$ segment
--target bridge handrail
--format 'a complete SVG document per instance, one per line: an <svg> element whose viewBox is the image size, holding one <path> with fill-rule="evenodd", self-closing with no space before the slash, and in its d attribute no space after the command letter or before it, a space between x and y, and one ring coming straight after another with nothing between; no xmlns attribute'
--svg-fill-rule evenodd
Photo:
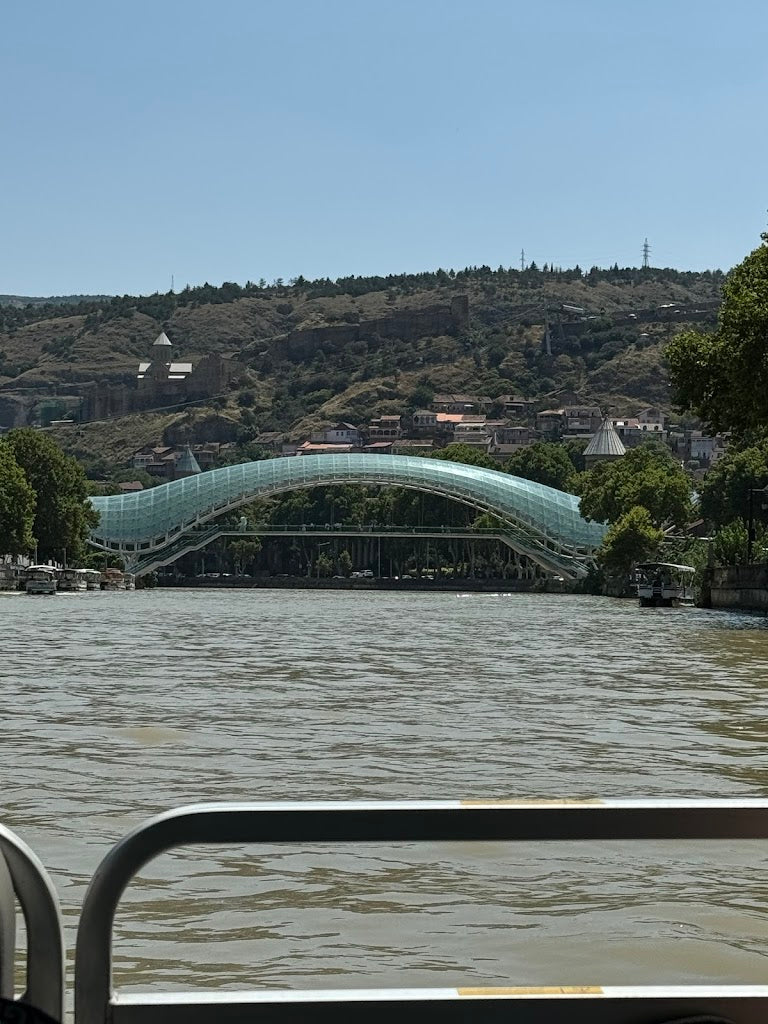
<svg viewBox="0 0 768 1024"><path fill-rule="evenodd" d="M0 824L0 859L7 869L7 873L24 917L26 929L26 988L19 1001L36 1007L57 1020L63 1020L64 1004L64 946L62 922L59 901L51 879L35 853L11 830ZM15 958L15 921L9 917L16 912L12 901L7 901L4 906L6 925L0 941L4 963L0 962L0 971L8 964L7 945L10 941L11 964ZM0 972L0 996L13 998L13 972L9 985Z"/></svg>
<svg viewBox="0 0 768 1024"><path fill-rule="evenodd" d="M330 532L343 531L370 534L402 533L407 534L456 534L494 537L507 528L501 523L495 527L448 526L444 525L424 526L361 524L328 523L322 524L307 523L303 524L273 524L256 523L243 528L236 524L221 524L213 528L203 525L186 530L184 536L199 536L207 533L258 534L273 532Z"/></svg>
<svg viewBox="0 0 768 1024"><path fill-rule="evenodd" d="M75 982L76 1024L154 1024L158 1022L194 1024L211 1019L224 1022L269 1021L358 1021L363 1012L372 1020L391 1019L393 1012L408 1022L467 1020L467 1001L473 999L472 1020L509 1020L512 1008L497 1005L515 999L514 1018L526 1024L547 1020L557 1024L620 1024L701 1013L721 1013L739 1024L759 1024L768 1012L768 986L706 986L533 988L397 989L355 991L278 992L272 991L115 995L112 985L112 932L115 913L123 891L138 870L156 856L175 847L192 844L301 843L317 842L657 840L768 839L768 799L692 800L457 801L265 803L205 804L179 808L153 817L114 846L95 873L85 897L77 935ZM649 1017L639 1016L638 1000Z"/></svg>

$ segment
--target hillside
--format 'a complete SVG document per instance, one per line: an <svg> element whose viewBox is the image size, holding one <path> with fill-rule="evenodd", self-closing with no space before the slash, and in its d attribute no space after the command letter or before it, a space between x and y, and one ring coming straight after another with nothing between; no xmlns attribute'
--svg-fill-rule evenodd
<svg viewBox="0 0 768 1024"><path fill-rule="evenodd" d="M195 362L212 352L234 359L231 384L200 412L178 409L139 413L102 426L84 424L80 430L82 454L95 454L108 433L116 437L108 458L116 460L176 422L214 415L229 422L229 432L245 436L272 429L297 438L320 424L341 418L358 422L377 414L407 411L432 392L520 393L543 401L565 391L626 413L640 404L669 405L663 354L665 341L687 323L713 324L723 276L720 272L687 273L656 269L552 270L531 268L524 271L472 267L466 271L336 281L210 286L161 295L0 307L0 428L39 419L44 405L62 415L76 410L92 383L134 385L137 364L163 329L174 343L174 357ZM468 298L469 319L460 323L446 312ZM544 325L549 324L549 353Z"/></svg>

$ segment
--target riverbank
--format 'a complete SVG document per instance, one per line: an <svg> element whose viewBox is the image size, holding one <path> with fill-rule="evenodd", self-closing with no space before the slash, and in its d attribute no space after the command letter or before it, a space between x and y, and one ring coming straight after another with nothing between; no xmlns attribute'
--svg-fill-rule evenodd
<svg viewBox="0 0 768 1024"><path fill-rule="evenodd" d="M437 580L406 578L401 579L385 578L322 578L289 576L267 577L206 576L196 577L159 578L158 587L233 589L281 589L355 591L459 592L500 593L528 593L533 592L554 594L571 592L571 587L563 581L553 580L524 581L509 579L445 579Z"/></svg>

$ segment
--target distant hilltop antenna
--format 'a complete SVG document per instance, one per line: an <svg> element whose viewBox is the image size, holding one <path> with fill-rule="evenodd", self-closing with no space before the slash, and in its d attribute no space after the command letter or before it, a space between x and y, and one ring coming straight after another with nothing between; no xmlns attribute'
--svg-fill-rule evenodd
<svg viewBox="0 0 768 1024"><path fill-rule="evenodd" d="M521 266L521 271L525 271L525 254L524 247L521 251L521 256L520 260Z"/></svg>
<svg viewBox="0 0 768 1024"><path fill-rule="evenodd" d="M642 267L646 269L649 267L649 263L650 247L647 236L644 241L643 248L643 258Z"/></svg>

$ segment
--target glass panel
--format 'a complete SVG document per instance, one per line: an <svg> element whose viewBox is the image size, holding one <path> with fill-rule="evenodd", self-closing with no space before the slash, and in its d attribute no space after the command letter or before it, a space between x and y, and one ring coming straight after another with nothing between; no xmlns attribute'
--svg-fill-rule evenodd
<svg viewBox="0 0 768 1024"><path fill-rule="evenodd" d="M91 498L93 504L102 516L93 538L116 544L157 542L159 538L180 533L185 524L205 519L268 491L277 492L292 486L312 486L344 481L363 480L429 488L449 496L474 499L482 506L487 506L508 522L527 527L543 538L550 537L567 549L596 548L604 537L605 525L586 522L580 515L578 497L493 470L411 456L365 455L312 455L269 460L218 469L133 494Z"/></svg>

